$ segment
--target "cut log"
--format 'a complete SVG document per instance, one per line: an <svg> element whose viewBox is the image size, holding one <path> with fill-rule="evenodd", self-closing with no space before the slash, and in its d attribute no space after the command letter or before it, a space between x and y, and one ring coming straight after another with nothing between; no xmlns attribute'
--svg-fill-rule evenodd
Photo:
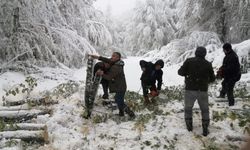
<svg viewBox="0 0 250 150"><path fill-rule="evenodd" d="M3 139L20 139L24 141L31 142L29 141L43 142L48 143L48 135L47 131L42 130L32 131L22 130L19 130L15 131L8 131L0 132L0 140Z"/></svg>
<svg viewBox="0 0 250 150"><path fill-rule="evenodd" d="M29 110L30 109L28 105L29 104L22 104L24 105L14 106L8 106L6 107L0 106L0 111L14 111L25 110Z"/></svg>
<svg viewBox="0 0 250 150"><path fill-rule="evenodd" d="M10 131L23 130L43 130L47 131L47 126L45 124L41 124L27 123L20 123L16 124L9 124L5 125L4 129L2 130L6 131Z"/></svg>
<svg viewBox="0 0 250 150"><path fill-rule="evenodd" d="M5 121L13 120L17 121L21 120L19 121L29 120L38 116L39 115L43 115L52 113L51 112L51 110L38 110L34 109L32 110L28 110L12 111L0 111L0 119L4 120Z"/></svg>
<svg viewBox="0 0 250 150"><path fill-rule="evenodd" d="M12 106L0 106L0 111L16 111L27 110L31 110L32 106L31 108L28 104L22 104L24 105ZM42 109L43 110L48 109L48 106L36 106L32 108L35 109Z"/></svg>
<svg viewBox="0 0 250 150"><path fill-rule="evenodd" d="M238 136L232 136L228 135L226 136L227 140L235 142L233 141L242 141L247 142L247 138L246 137Z"/></svg>
<svg viewBox="0 0 250 150"><path fill-rule="evenodd" d="M47 97L43 97L41 98L33 98L29 100L25 100L13 101L6 101L6 106L14 106L21 105L26 103L30 103L28 104L32 106L39 105L49 105L58 104L58 101L54 101Z"/></svg>

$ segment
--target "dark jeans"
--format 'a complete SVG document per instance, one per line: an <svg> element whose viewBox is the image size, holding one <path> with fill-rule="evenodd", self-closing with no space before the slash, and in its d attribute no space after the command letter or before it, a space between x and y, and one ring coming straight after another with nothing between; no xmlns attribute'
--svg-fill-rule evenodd
<svg viewBox="0 0 250 150"><path fill-rule="evenodd" d="M152 91L152 90L157 91L156 86L154 85L148 85L145 83L141 81L142 88L143 92L143 96L145 97L148 96L149 90Z"/></svg>
<svg viewBox="0 0 250 150"><path fill-rule="evenodd" d="M192 118L192 109L196 100L198 100L198 103L200 107L202 116L202 120L209 120L209 109L208 98L208 94L207 92L199 91L194 91L186 90L185 93L185 111L185 119L187 120L191 120Z"/></svg>
<svg viewBox="0 0 250 150"><path fill-rule="evenodd" d="M109 95L108 92L108 88L109 84L107 80L102 79L101 83L102 85L104 94L103 97L104 98L108 99Z"/></svg>
<svg viewBox="0 0 250 150"><path fill-rule="evenodd" d="M123 92L118 92L116 93L114 99L115 97L115 102L117 103L119 110L122 110L127 107L125 103L124 102L125 91Z"/></svg>
<svg viewBox="0 0 250 150"><path fill-rule="evenodd" d="M235 102L234 97L233 90L236 82L231 80L227 80L225 78L222 82L222 89L220 93L221 98L222 97L225 97L226 93L228 98L229 103L229 107L230 106L234 105Z"/></svg>

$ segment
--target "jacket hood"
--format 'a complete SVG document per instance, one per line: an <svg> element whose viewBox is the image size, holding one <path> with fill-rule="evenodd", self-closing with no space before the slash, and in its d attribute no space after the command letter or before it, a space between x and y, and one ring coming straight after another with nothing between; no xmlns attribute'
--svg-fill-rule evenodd
<svg viewBox="0 0 250 150"><path fill-rule="evenodd" d="M155 64L155 66L158 65L160 65L162 69L164 66L164 62L161 58L160 60L157 60Z"/></svg>
<svg viewBox="0 0 250 150"><path fill-rule="evenodd" d="M146 67L147 63L146 61L142 60L140 60L140 65L142 68Z"/></svg>

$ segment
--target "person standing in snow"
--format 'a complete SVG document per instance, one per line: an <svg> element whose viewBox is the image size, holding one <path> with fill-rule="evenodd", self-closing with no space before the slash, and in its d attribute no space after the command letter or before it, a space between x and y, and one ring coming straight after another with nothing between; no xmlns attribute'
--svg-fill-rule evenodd
<svg viewBox="0 0 250 150"><path fill-rule="evenodd" d="M223 60L223 65L222 65L217 73L217 77L221 78L225 78L224 79L222 82L222 91L221 89L219 98L225 98L226 93L228 98L229 104L229 106L234 106L235 102L233 92L234 87L236 82L240 80L241 76L240 65L239 60L237 55L232 49L232 47L230 43L225 43L223 46L223 50L225 54L225 56Z"/></svg>
<svg viewBox="0 0 250 150"><path fill-rule="evenodd" d="M102 78L103 78L109 81L109 87L110 93L115 93L115 102L117 103L119 110L119 116L124 116L124 112L125 112L133 119L135 116L134 112L126 105L124 101L124 97L126 92L126 88L127 88L125 76L124 71L124 63L121 59L121 54L118 52L114 52L112 55L111 59L106 58L101 56L91 55L89 55L93 57L92 58L101 60L103 62L107 63L111 65L109 70L105 73L103 72L105 71L99 70L96 73L96 74L102 76Z"/></svg>
<svg viewBox="0 0 250 150"><path fill-rule="evenodd" d="M215 81L215 77L214 72L212 66L212 64L205 59L206 53L206 48L204 47L198 47L195 53L195 57L187 59L178 71L178 74L185 77L185 100L184 104L185 118L186 126L188 131L192 131L193 129L192 113L192 109L197 98L201 111L202 117L203 136L207 136L208 134L208 128L210 120L209 115L208 92L207 94L208 88L208 84L214 81Z"/></svg>
<svg viewBox="0 0 250 150"><path fill-rule="evenodd" d="M110 64L102 62L99 62L95 64L94 69L94 74L99 70L101 70L105 72L103 73L107 73L107 72L110 67ZM108 80L107 80L103 78L102 78L101 82L100 82L103 88L103 93L104 93L102 97L103 99L107 99L109 98L108 87Z"/></svg>
<svg viewBox="0 0 250 150"><path fill-rule="evenodd" d="M160 59L159 61L158 59L154 65L152 62L148 62L143 60L140 61L140 66L143 72L142 73L140 80L141 80L141 84L143 91L144 100L144 104L146 105L150 103L148 95L149 95L148 92L150 89L150 95L154 97L154 96L158 96L158 91L162 90L161 89L162 83L162 79L163 71L161 70L164 66L164 61ZM157 82L157 88L156 85L156 80Z"/></svg>

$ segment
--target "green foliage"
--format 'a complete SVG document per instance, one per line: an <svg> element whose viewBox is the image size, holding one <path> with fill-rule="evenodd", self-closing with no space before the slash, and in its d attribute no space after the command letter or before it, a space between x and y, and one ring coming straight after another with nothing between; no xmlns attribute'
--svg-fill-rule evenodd
<svg viewBox="0 0 250 150"><path fill-rule="evenodd" d="M168 100L178 100L180 101L184 99L184 87L182 86L168 86L170 87L166 87L163 91L162 89L161 94L165 95Z"/></svg>
<svg viewBox="0 0 250 150"><path fill-rule="evenodd" d="M57 97L57 98L61 96L64 98L66 98L72 95L76 92L77 92L79 88L79 84L76 82L71 80L66 83L63 83L59 85L53 90L52 95Z"/></svg>
<svg viewBox="0 0 250 150"><path fill-rule="evenodd" d="M246 95L248 95L247 86L247 84L245 83L239 83L237 87L236 85L236 88L234 90L234 96L237 97L246 99L247 97L249 100L250 97Z"/></svg>
<svg viewBox="0 0 250 150"><path fill-rule="evenodd" d="M143 142L146 146L150 146L152 144L151 141L146 140L148 141Z"/></svg>
<svg viewBox="0 0 250 150"><path fill-rule="evenodd" d="M138 112L145 109L145 106L143 104L143 96L138 93L131 91L127 91L125 95L125 99L127 104L133 111L137 111Z"/></svg>
<svg viewBox="0 0 250 150"><path fill-rule="evenodd" d="M11 90L6 91L5 96L3 96L3 101L5 106L5 100L7 96L11 95L15 96L20 93L27 93L27 98L31 97L30 96L30 94L34 89L37 85L37 79L34 78L30 76L28 76L27 78L26 76L25 83L22 83L17 85L10 89Z"/></svg>
<svg viewBox="0 0 250 150"><path fill-rule="evenodd" d="M6 142L6 147L10 147L15 146L18 144L18 141L14 140L10 140Z"/></svg>
<svg viewBox="0 0 250 150"><path fill-rule="evenodd" d="M226 111L218 112L220 111L212 111L213 121L215 121L216 122L226 120L224 119L228 117L228 115Z"/></svg>
<svg viewBox="0 0 250 150"><path fill-rule="evenodd" d="M99 115L94 115L92 118L93 123L97 124L103 122L103 116Z"/></svg>
<svg viewBox="0 0 250 150"><path fill-rule="evenodd" d="M138 130L140 134L145 130L145 124L147 124L150 120L151 119L155 118L154 114L141 114L138 116L137 117L136 121L134 125L134 129Z"/></svg>
<svg viewBox="0 0 250 150"><path fill-rule="evenodd" d="M234 121L234 120L238 119L239 123L238 126L244 128L244 131L248 133L249 133L248 130L249 132L249 127L248 127L250 124L250 112L248 110L234 111L226 111L226 110L221 112L215 111L212 112L213 117L213 121L215 121L216 122L226 120L224 119L229 118Z"/></svg>
<svg viewBox="0 0 250 150"><path fill-rule="evenodd" d="M5 129L6 125L6 124L3 119L0 119L0 132L1 132Z"/></svg>
<svg viewBox="0 0 250 150"><path fill-rule="evenodd" d="M131 91L127 91L125 95L125 99L128 100L126 99L131 100L136 100L140 99L143 100L143 96L136 92Z"/></svg>

